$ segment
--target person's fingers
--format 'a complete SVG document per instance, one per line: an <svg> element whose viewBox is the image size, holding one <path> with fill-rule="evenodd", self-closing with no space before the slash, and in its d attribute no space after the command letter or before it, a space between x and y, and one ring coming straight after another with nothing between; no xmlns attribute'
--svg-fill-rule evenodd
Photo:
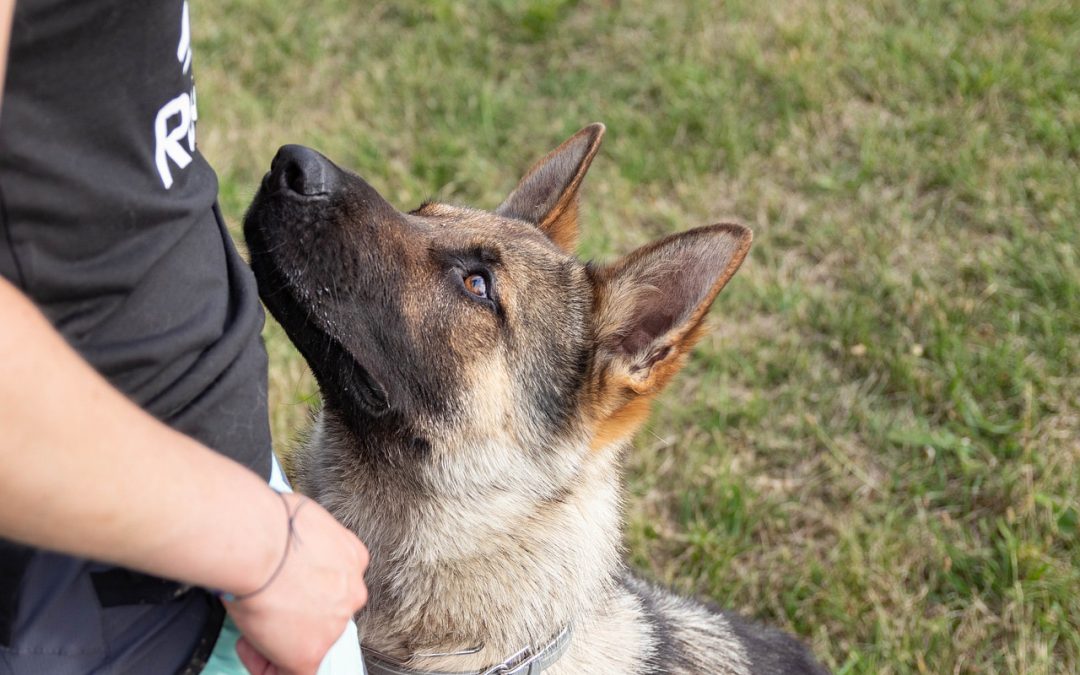
<svg viewBox="0 0 1080 675"><path fill-rule="evenodd" d="M366 546L357 538L356 540L357 554L359 558L361 572L367 571L370 561L370 554Z"/></svg>
<svg viewBox="0 0 1080 675"><path fill-rule="evenodd" d="M358 588L354 600L354 613L360 610L366 605L368 598L368 592L366 584L361 583Z"/></svg>
<svg viewBox="0 0 1080 675"><path fill-rule="evenodd" d="M362 608L367 603L368 595L366 585L363 580L363 575L367 570L370 560L369 553L365 545L359 539L355 539L355 551L358 558L359 568L361 576L354 595L354 612Z"/></svg>
<svg viewBox="0 0 1080 675"><path fill-rule="evenodd" d="M245 638L241 637L236 644L236 650L241 662L251 675L275 675L276 671L272 664L255 649Z"/></svg>

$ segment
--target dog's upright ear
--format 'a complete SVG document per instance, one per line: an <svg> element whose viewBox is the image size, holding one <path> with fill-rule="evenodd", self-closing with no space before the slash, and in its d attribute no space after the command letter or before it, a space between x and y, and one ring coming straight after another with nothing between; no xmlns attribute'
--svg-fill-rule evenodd
<svg viewBox="0 0 1080 675"><path fill-rule="evenodd" d="M536 225L557 245L566 252L574 252L578 237L578 193L583 179L600 146L605 130L604 124L594 123L582 129L534 165L507 198L496 210L496 214L530 222Z"/></svg>
<svg viewBox="0 0 1080 675"><path fill-rule="evenodd" d="M748 228L733 224L717 224L673 235L642 247L612 265L594 270L595 291L594 322L598 350L593 373L593 416L597 427L592 447L598 448L629 437L646 418L652 399L682 367L691 348L701 336L704 319L716 296L738 269L749 250L753 234Z"/></svg>

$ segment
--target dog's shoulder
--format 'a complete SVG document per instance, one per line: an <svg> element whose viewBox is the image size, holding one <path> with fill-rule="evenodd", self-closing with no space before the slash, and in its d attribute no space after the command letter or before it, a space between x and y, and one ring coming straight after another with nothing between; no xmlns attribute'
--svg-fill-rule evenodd
<svg viewBox="0 0 1080 675"><path fill-rule="evenodd" d="M646 673L722 673L734 675L821 675L829 672L818 664L806 647L795 638L782 631L758 625L708 603L676 595L665 589L637 578L627 573L621 579L622 590L636 597L653 638L654 648Z"/></svg>

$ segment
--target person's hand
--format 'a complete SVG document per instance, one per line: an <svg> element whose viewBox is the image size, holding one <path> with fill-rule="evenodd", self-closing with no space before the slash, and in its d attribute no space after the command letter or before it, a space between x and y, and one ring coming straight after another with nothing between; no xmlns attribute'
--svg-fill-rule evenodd
<svg viewBox="0 0 1080 675"><path fill-rule="evenodd" d="M305 675L314 674L329 648L341 635L347 623L368 598L362 576L368 564L368 552L357 537L339 524L319 505L299 495L283 494L292 522L292 531L283 565L279 554L285 550L286 516L282 507L282 541L278 556L254 584L266 584L242 590L250 595L237 594L236 600L224 602L226 608L243 635L237 645L237 653L249 672L259 675L288 674Z"/></svg>

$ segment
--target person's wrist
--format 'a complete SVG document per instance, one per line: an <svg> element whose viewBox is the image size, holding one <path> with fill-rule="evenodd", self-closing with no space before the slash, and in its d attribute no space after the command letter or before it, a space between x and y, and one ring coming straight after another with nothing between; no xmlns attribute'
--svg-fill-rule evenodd
<svg viewBox="0 0 1080 675"><path fill-rule="evenodd" d="M289 541L289 507L287 497L264 485L259 492L258 505L254 510L256 516L249 530L241 533L242 539L236 559L236 581L220 589L225 600L239 600L253 595L265 588L268 582L281 571Z"/></svg>
<svg viewBox="0 0 1080 675"><path fill-rule="evenodd" d="M303 500L297 501L294 507L290 507L290 503L283 492L277 494L283 508L286 522L286 537L284 546L277 563L270 574L262 584L254 590L243 594L226 594L225 599L234 602L246 600L260 594L271 586L282 572L289 556L295 535L294 520L303 504Z"/></svg>

